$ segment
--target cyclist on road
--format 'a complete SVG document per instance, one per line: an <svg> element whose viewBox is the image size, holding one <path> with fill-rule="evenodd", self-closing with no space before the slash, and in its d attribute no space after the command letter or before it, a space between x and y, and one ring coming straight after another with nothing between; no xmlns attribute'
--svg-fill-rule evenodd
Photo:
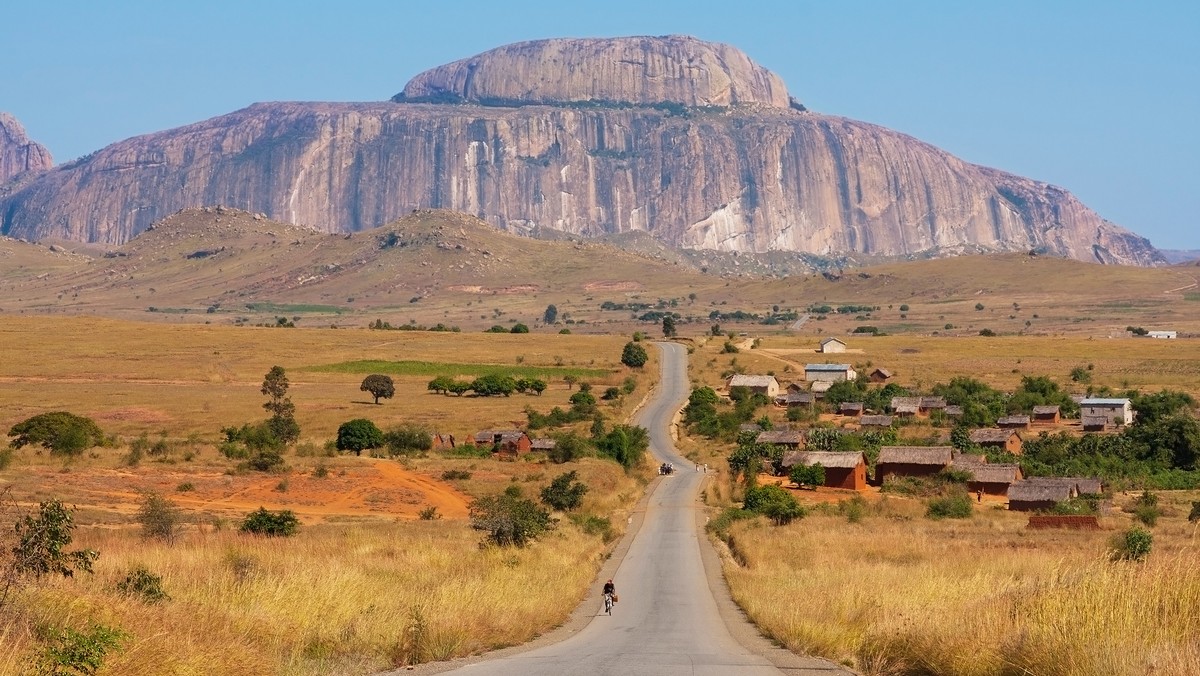
<svg viewBox="0 0 1200 676"><path fill-rule="evenodd" d="M615 585L611 578L603 585L603 593L605 610L610 616L612 612L612 607L616 599L616 594Z"/></svg>

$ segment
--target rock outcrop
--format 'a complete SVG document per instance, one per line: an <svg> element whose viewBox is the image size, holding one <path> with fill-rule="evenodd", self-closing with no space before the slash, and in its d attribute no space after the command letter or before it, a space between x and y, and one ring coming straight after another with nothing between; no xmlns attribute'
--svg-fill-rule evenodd
<svg viewBox="0 0 1200 676"><path fill-rule="evenodd" d="M779 77L750 60L742 51L726 45L705 42L689 36L600 38L596 39L553 39L512 44L424 72L413 78L393 101L414 101L528 104L603 102L639 105L676 104L691 107L758 104L786 108L789 104L785 85Z"/></svg>
<svg viewBox="0 0 1200 676"><path fill-rule="evenodd" d="M27 172L38 172L46 170L54 166L51 155L45 147L30 140L27 136L25 130L16 118L7 113L0 111L0 185L12 178Z"/></svg>
<svg viewBox="0 0 1200 676"><path fill-rule="evenodd" d="M731 48L680 38L544 42L507 47L420 75L405 88L404 103L264 103L193 125L119 142L77 162L50 170L7 197L0 196L0 231L25 238L58 237L121 244L156 221L185 207L221 204L328 231L353 231L378 226L419 208L445 208L474 214L500 228L523 233L540 226L585 236L642 230L674 246L748 252L783 250L820 254L945 255L967 251L1035 249L1088 261L1150 265L1164 262L1147 240L1105 221L1061 188L966 163L926 143L877 126L791 108L777 79ZM643 80L654 72L686 83L652 82L622 89L623 65L609 63L614 55L644 54ZM689 52L702 64L723 63L723 85L710 64L682 76L671 69ZM461 103L411 103L412 98L436 100L439 92L451 92ZM581 54L548 69L540 60L577 53ZM565 67L592 73L555 80ZM594 80L610 89L591 89Z"/></svg>

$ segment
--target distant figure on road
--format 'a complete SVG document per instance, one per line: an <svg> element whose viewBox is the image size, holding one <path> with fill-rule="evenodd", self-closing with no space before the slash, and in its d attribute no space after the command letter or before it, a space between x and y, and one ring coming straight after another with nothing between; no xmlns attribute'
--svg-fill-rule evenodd
<svg viewBox="0 0 1200 676"><path fill-rule="evenodd" d="M610 578L604 585L603 589L604 605L604 609L608 615L612 615L612 608L616 601L617 597L615 585Z"/></svg>

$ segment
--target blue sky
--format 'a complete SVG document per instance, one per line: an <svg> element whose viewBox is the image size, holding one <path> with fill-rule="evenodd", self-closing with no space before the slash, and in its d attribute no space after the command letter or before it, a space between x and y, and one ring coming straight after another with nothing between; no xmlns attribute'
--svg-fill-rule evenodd
<svg viewBox="0 0 1200 676"><path fill-rule="evenodd" d="M783 77L791 93L813 110L880 124L925 140L967 160L1064 186L1106 218L1146 236L1163 248L1200 248L1200 3L1166 0L1150 3L1111 0L902 2L866 1L725 2L658 0L592 2L452 1L327 3L213 0L187 3L135 0L110 2L16 0L4 13L6 27L0 45L0 110L11 112L61 163L130 136L180 126L266 100L386 100L419 71L511 42L548 37L685 34L734 45Z"/></svg>

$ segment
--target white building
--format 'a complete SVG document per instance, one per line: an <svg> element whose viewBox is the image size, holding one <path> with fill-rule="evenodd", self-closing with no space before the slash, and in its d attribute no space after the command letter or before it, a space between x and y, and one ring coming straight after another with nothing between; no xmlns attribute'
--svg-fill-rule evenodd
<svg viewBox="0 0 1200 676"><path fill-rule="evenodd" d="M1083 419L1102 417L1108 420L1110 425L1119 426L1126 426L1132 424L1135 414L1131 402L1128 398L1086 398L1080 401L1081 415Z"/></svg>
<svg viewBox="0 0 1200 676"><path fill-rule="evenodd" d="M1167 331L1163 330L1155 331L1147 331L1147 337L1151 338L1166 339L1177 339L1177 331Z"/></svg>
<svg viewBox="0 0 1200 676"><path fill-rule="evenodd" d="M846 350L846 343L837 338L831 337L821 341L819 345L819 351L822 353L844 353Z"/></svg>
<svg viewBox="0 0 1200 676"><path fill-rule="evenodd" d="M851 364L807 364L805 367L805 378L809 381L816 381L835 382L855 379L857 375Z"/></svg>

